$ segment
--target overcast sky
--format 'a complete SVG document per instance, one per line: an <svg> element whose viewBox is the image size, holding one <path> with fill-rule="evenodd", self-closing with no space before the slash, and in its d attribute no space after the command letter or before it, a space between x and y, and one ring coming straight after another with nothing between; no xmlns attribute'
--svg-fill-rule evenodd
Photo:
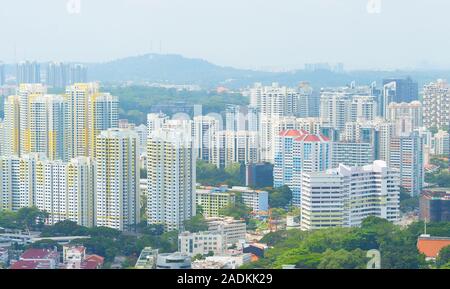
<svg viewBox="0 0 450 289"><path fill-rule="evenodd" d="M431 67L450 68L450 1L446 0L81 0L80 14L70 14L66 2L74 0L0 0L0 60L7 62L26 59L69 61L104 61L151 52L176 53L189 57L202 58L217 64L245 68L302 68L304 63L319 62L343 62L349 68L404 68ZM381 11L377 7L367 10L367 1L381 1Z"/></svg>

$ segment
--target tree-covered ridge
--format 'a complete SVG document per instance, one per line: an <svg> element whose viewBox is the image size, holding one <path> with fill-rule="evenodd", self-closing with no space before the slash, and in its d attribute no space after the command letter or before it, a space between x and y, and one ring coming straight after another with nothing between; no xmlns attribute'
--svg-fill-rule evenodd
<svg viewBox="0 0 450 289"><path fill-rule="evenodd" d="M388 269L400 268L405 269L415 269L428 267L424 256L417 251L417 239L423 230L423 223L417 222L404 229L380 218L370 217L363 221L361 228L332 228L305 232L297 230L280 231L266 235L261 241L273 247L267 251L265 257L256 262L244 266L243 268L280 268L284 265L294 265L298 268L337 269L366 268L368 260L365 253L369 250L376 249L381 252L381 267ZM434 236L445 236L450 237L450 222L428 224L427 232Z"/></svg>

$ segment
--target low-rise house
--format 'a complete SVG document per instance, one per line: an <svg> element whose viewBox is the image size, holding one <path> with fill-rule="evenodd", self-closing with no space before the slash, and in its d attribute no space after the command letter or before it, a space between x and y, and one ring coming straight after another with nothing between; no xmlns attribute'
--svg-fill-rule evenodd
<svg viewBox="0 0 450 289"><path fill-rule="evenodd" d="M39 249L33 248L25 251L20 257L18 261L12 262L11 269L56 269L60 262L60 256L56 249L52 250L48 249Z"/></svg>
<svg viewBox="0 0 450 289"><path fill-rule="evenodd" d="M87 255L85 246L78 246L64 245L63 248L63 264L62 268L67 269L99 269L103 266L104 258L100 256L96 255Z"/></svg>
<svg viewBox="0 0 450 289"><path fill-rule="evenodd" d="M226 236L223 231L206 231L204 232L198 232L194 233L186 232L180 233L178 237L178 251L182 253L186 254L190 256L201 255L206 255L210 253L216 254L222 254L226 249L227 245Z"/></svg>
<svg viewBox="0 0 450 289"><path fill-rule="evenodd" d="M207 218L206 221L208 225L208 231L220 231L224 233L226 237L227 243L228 245L233 244L237 244L241 241L245 241L246 237L246 224L244 220L236 220L230 217L225 218Z"/></svg>
<svg viewBox="0 0 450 289"><path fill-rule="evenodd" d="M155 269L156 267L156 262L158 254L158 249L154 249L150 247L145 247L141 252L139 257L135 265L136 270L137 269Z"/></svg>

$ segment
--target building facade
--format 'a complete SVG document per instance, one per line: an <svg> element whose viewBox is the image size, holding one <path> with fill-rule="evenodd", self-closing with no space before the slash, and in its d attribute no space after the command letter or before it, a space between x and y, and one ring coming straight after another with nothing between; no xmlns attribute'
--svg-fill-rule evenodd
<svg viewBox="0 0 450 289"><path fill-rule="evenodd" d="M375 216L395 222L399 219L399 173L387 167L386 163L382 161L376 161L372 164L361 167L348 167L341 164L338 168L321 172L303 173L301 217L301 230L308 230L332 227L349 227L360 226L365 217Z"/></svg>
<svg viewBox="0 0 450 289"><path fill-rule="evenodd" d="M140 216L139 171L139 166L137 152L137 135L130 130L110 129L101 133L97 136L96 147L96 168L95 221L95 225L108 227L123 231L131 230L133 226L139 223Z"/></svg>

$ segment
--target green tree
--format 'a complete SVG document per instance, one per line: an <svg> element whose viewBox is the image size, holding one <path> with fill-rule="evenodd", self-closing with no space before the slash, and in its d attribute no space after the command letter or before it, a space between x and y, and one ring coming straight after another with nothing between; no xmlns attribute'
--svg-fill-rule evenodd
<svg viewBox="0 0 450 289"><path fill-rule="evenodd" d="M201 254L196 254L198 255L193 256L192 261L203 260L206 258Z"/></svg>
<svg viewBox="0 0 450 289"><path fill-rule="evenodd" d="M243 203L236 201L235 203L231 204L226 207L219 209L219 215L232 217L237 220L242 219L244 219L248 221L250 218L250 213L253 211L248 207L243 204Z"/></svg>
<svg viewBox="0 0 450 289"><path fill-rule="evenodd" d="M184 228L186 231L193 232L207 231L208 229L208 225L206 222L205 218L201 214L197 214L197 215L188 220L187 219L184 223Z"/></svg>
<svg viewBox="0 0 450 289"><path fill-rule="evenodd" d="M412 197L405 189L401 187L400 190L400 210L405 213L414 211L418 209L419 207L419 197Z"/></svg>
<svg viewBox="0 0 450 289"><path fill-rule="evenodd" d="M43 227L44 225L45 219L47 219L49 215L47 212L39 210L38 208L34 207L25 207L18 210L16 215L17 221L21 226L22 228L31 230L34 229L39 229Z"/></svg>
<svg viewBox="0 0 450 289"><path fill-rule="evenodd" d="M6 210L0 210L0 227L2 227L8 229L17 229L21 228L21 224L18 221L17 217L17 213L15 212L10 211Z"/></svg>
<svg viewBox="0 0 450 289"><path fill-rule="evenodd" d="M84 227L79 225L75 222L69 220L65 220L57 223L52 226L47 226L42 229L41 236L44 237L70 236L88 236L90 232L89 233L89 228Z"/></svg>
<svg viewBox="0 0 450 289"><path fill-rule="evenodd" d="M288 186L281 186L283 187L275 188L268 188L264 189L267 190L269 194L269 206L272 208L284 208L288 206L291 202L292 198L292 192Z"/></svg>
<svg viewBox="0 0 450 289"><path fill-rule="evenodd" d="M347 251L342 249L335 251L328 249L321 255L321 260L317 267L319 269L361 269L365 268L368 260L365 255L365 252L360 249L356 249L352 251Z"/></svg>
<svg viewBox="0 0 450 289"><path fill-rule="evenodd" d="M447 266L445 265L450 264L450 246L445 246L447 247L442 248L439 253L436 262L437 266L440 267Z"/></svg>
<svg viewBox="0 0 450 289"><path fill-rule="evenodd" d="M31 248L44 249L49 249L53 250L55 248L59 251L63 250L62 249L62 246L56 241L48 239L44 239L39 241L38 241L31 244L30 247Z"/></svg>

